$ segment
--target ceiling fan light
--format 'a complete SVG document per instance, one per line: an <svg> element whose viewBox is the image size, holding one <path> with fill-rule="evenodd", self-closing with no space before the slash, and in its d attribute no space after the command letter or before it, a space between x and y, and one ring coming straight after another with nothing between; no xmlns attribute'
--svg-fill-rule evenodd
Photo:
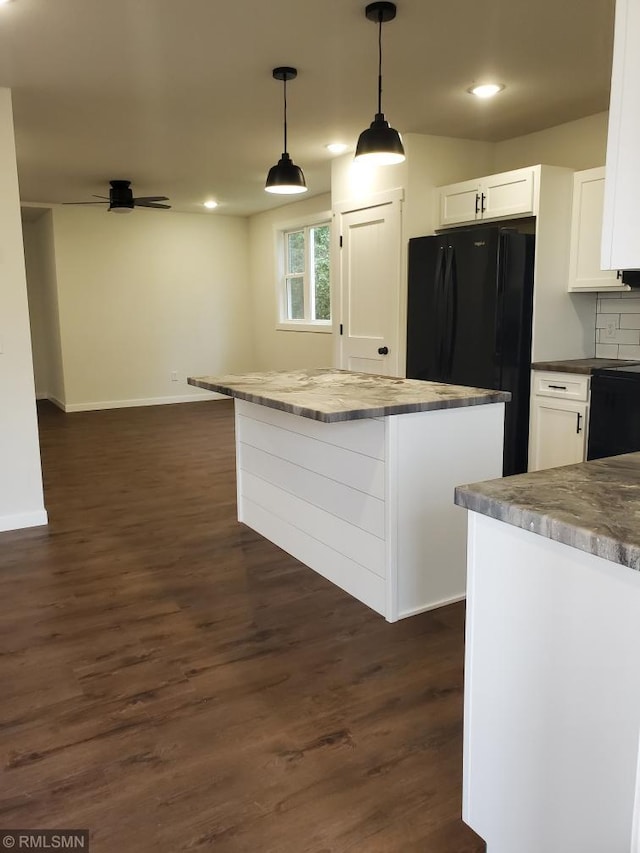
<svg viewBox="0 0 640 853"><path fill-rule="evenodd" d="M378 113L369 127L359 135L354 161L361 163L367 163L375 165L394 165L405 161L405 153L400 133L389 125L382 113Z"/></svg>
<svg viewBox="0 0 640 853"><path fill-rule="evenodd" d="M109 212L120 213L129 213L133 211L133 205L129 206L122 206L112 206L109 208Z"/></svg>
<svg viewBox="0 0 640 853"><path fill-rule="evenodd" d="M275 194L297 194L307 192L306 182L301 168L294 164L288 153L284 152L277 164L270 169L267 178L265 186L265 191Z"/></svg>

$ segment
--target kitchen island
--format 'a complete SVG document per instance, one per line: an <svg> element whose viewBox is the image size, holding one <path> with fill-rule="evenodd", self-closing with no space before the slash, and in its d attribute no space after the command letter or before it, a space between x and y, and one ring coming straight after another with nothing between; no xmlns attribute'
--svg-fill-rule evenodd
<svg viewBox="0 0 640 853"><path fill-rule="evenodd" d="M639 822L640 650L640 452L456 488L456 502L469 510L463 819L486 840L489 853L636 853L640 848Z"/></svg>
<svg viewBox="0 0 640 853"><path fill-rule="evenodd" d="M504 407L510 396L504 392L325 369L242 374L235 376L188 378L190 384L235 398L238 519L391 621L461 599L465 593L466 555L465 518L452 502L455 484L475 479L500 476L502 470Z"/></svg>

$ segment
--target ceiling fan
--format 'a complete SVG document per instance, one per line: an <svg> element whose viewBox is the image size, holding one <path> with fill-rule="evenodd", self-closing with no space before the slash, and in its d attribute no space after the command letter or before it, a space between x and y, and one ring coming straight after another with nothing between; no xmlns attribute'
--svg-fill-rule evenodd
<svg viewBox="0 0 640 853"><path fill-rule="evenodd" d="M140 207L160 209L171 209L170 205L159 203L170 200L165 196L134 197L130 180L110 180L109 197L93 195L101 201L94 201L64 203L68 204L84 205L97 204L109 204L108 211L119 213L128 213L135 207Z"/></svg>

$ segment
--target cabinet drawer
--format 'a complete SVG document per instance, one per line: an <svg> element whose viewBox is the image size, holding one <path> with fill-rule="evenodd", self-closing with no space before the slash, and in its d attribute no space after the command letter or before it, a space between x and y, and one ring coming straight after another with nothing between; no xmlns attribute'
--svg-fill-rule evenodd
<svg viewBox="0 0 640 853"><path fill-rule="evenodd" d="M533 371L532 395L579 401L588 401L590 376L586 375Z"/></svg>

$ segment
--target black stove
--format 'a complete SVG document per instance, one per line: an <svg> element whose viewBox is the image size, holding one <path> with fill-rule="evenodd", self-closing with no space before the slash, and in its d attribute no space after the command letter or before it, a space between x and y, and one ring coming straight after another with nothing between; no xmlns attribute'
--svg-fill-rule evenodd
<svg viewBox="0 0 640 853"><path fill-rule="evenodd" d="M591 402L589 424L588 451L587 459L596 459L640 450L640 363L626 363L619 367L599 368L593 371L591 381Z"/></svg>

